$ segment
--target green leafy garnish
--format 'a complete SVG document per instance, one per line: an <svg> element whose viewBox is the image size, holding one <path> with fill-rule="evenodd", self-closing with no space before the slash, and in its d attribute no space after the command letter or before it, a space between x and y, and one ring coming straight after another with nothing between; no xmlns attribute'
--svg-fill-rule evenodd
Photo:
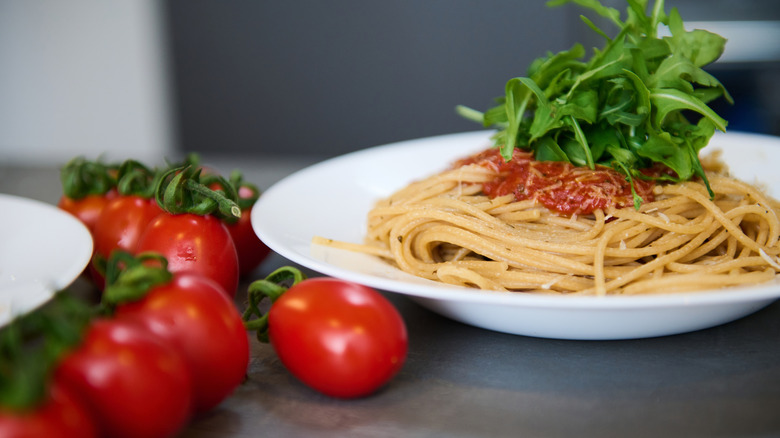
<svg viewBox="0 0 780 438"><path fill-rule="evenodd" d="M532 150L537 160L548 161L567 161L575 165L594 168L596 164L609 166L624 173L633 186L633 178L648 178L640 171L660 162L667 166L677 175L663 175L663 179L678 182L700 177L712 194L698 155L717 129L725 132L728 123L709 107L708 103L721 97L731 103L732 99L723 85L702 68L720 58L725 46L725 38L704 30L685 31L679 12L674 8L666 15L663 0L656 0L648 12L648 0L629 0L625 19L617 9L603 6L598 0L551 0L547 5L558 6L572 2L589 9L616 25L620 31L612 39L590 19L581 17L587 26L606 39L606 45L600 50L595 48L591 58L584 62L585 50L579 43L568 50L538 58L528 68L527 76L512 78L507 82L504 95L496 99L497 105L483 112L462 106L456 108L461 116L498 129L492 138L505 160L510 161L515 147ZM658 30L661 25L668 27L670 36L658 37ZM639 206L642 200L635 194L634 205Z"/></svg>

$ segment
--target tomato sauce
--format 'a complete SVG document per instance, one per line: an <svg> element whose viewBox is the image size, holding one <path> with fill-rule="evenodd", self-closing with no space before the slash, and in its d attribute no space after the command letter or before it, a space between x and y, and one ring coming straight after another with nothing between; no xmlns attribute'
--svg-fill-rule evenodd
<svg viewBox="0 0 780 438"><path fill-rule="evenodd" d="M471 164L476 164L495 170L497 176L492 180L483 184L483 193L492 198L512 194L519 201L533 199L550 209L565 215L588 214L598 209L605 210L610 207L622 208L633 205L633 197L630 183L623 174L604 166L596 166L595 170L584 167L578 167L566 162L546 161L536 161L530 152L514 149L512 160L506 163L497 148L492 148L454 163L456 167ZM634 178L634 188L639 196L646 202L653 201L654 181Z"/></svg>

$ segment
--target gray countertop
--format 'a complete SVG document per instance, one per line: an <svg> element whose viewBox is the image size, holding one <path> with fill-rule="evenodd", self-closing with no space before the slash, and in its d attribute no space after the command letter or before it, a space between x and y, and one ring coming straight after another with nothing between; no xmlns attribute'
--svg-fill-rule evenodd
<svg viewBox="0 0 780 438"><path fill-rule="evenodd" d="M404 317L410 336L409 354L403 370L384 388L368 398L347 401L328 398L302 385L285 370L270 346L252 339L252 358L246 382L228 399L208 414L194 420L181 437L437 437L594 436L601 437L780 436L780 301L732 323L687 334L648 339L615 341L565 341L510 335L467 326L432 313L399 294L385 293ZM57 169L0 166L0 191L55 203L60 191ZM216 161L220 170L242 169L248 179L265 188L286 175L312 162L307 160L262 162L233 160ZM245 282L265 276L278 266L293 264L275 253Z"/></svg>

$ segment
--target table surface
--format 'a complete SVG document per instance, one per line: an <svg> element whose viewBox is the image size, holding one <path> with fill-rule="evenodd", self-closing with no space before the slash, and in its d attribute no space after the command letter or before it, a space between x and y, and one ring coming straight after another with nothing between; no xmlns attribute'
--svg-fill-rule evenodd
<svg viewBox="0 0 780 438"><path fill-rule="evenodd" d="M718 327L680 335L646 339L614 341L566 341L510 335L464 325L428 311L401 295L385 293L403 316L410 336L409 353L403 369L388 385L372 396L356 400L339 400L326 397L304 386L288 373L269 346L252 339L252 355L246 382L229 398L212 411L192 421L181 437L462 437L561 436L635 437L718 436L780 436L780 301L749 316ZM55 203L60 193L57 169L0 165L0 191ZM264 188L314 160L214 160L214 167L224 171L240 168L248 179ZM295 264L273 253L244 283L265 276L278 266Z"/></svg>

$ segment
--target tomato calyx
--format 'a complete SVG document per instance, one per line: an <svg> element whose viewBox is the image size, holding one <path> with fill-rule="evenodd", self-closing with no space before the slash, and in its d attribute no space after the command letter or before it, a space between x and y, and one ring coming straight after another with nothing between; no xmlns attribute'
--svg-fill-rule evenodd
<svg viewBox="0 0 780 438"><path fill-rule="evenodd" d="M117 183L116 176L117 169L115 165L106 164L100 161L91 161L87 160L83 157L76 157L71 160L62 167L60 173L60 178L64 195L74 200L81 199L90 195L102 195L107 193L115 187Z"/></svg>
<svg viewBox="0 0 780 438"><path fill-rule="evenodd" d="M155 195L155 191L158 180L162 173L154 171L138 161L130 159L123 162L119 167L117 171L117 190L120 195L129 196L134 195L146 199L150 199Z"/></svg>
<svg viewBox="0 0 780 438"><path fill-rule="evenodd" d="M261 304L266 298L270 301L271 305L277 300L291 287L301 282L306 279L306 275L298 269L290 266L284 266L274 271L264 279L256 280L249 285L247 292L247 305L242 317L245 327L250 331L254 331L258 340L263 343L269 343L268 326L268 313L261 310Z"/></svg>
<svg viewBox="0 0 780 438"><path fill-rule="evenodd" d="M201 165L200 155L191 152L182 163L177 166L173 165L169 166L183 168L190 166L201 170L200 182L204 185L214 190L223 190L223 192L232 193L229 191L234 191L236 195L236 202L242 212L246 211L252 207L259 198L261 191L256 185L244 180L242 172L236 169L231 172L229 178L226 179L210 169ZM223 218L229 223L233 223L237 221L237 217ZM232 187L227 186L228 182Z"/></svg>
<svg viewBox="0 0 780 438"><path fill-rule="evenodd" d="M101 304L106 312L111 312L119 305L129 302L140 300L155 286L168 283L172 280L173 275L167 268L167 260L157 253L145 252L134 256L127 252L118 250L112 253L107 261L105 270L106 286L103 292Z"/></svg>
<svg viewBox="0 0 780 438"><path fill-rule="evenodd" d="M229 181L237 191L238 198L237 202L242 211L246 211L254 205L261 195L260 189L256 185L246 181L243 178L243 174L237 170L231 172Z"/></svg>
<svg viewBox="0 0 780 438"><path fill-rule="evenodd" d="M44 306L16 318L0 331L0 406L13 411L28 411L43 403L46 396L53 371L62 356L81 342L84 332L96 314L93 308L64 291L60 291Z"/></svg>
<svg viewBox="0 0 780 438"><path fill-rule="evenodd" d="M237 203L238 198L237 191L229 181L218 175L214 176L220 184L221 190L213 190L201 181L201 168L189 165L184 167L169 169L161 175L155 189L155 198L162 209L172 214L190 213L202 216L209 214L213 215L223 220L234 220L241 217L241 210Z"/></svg>

